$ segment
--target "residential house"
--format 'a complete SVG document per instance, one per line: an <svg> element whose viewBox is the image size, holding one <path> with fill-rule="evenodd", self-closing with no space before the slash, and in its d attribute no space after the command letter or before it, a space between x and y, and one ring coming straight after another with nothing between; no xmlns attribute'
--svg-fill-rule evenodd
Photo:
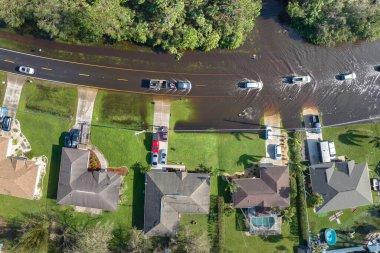
<svg viewBox="0 0 380 253"><path fill-rule="evenodd" d="M38 165L33 161L28 160L24 158L20 158L8 157L11 147L12 143L10 138L0 137L0 194L8 195L28 199L33 199L37 197L38 193L38 185L40 181L41 171Z"/></svg>
<svg viewBox="0 0 380 253"><path fill-rule="evenodd" d="M146 174L145 200L144 221L144 233L149 236L165 236L170 237L174 236L178 233L180 217L181 214L205 214L209 213L210 201L210 176L206 174L179 172L150 172Z"/></svg>
<svg viewBox="0 0 380 253"><path fill-rule="evenodd" d="M345 161L343 162L334 162L317 164L310 167L310 173L312 189L313 192L321 194L324 200L323 204L315 210L319 213L340 210L350 208L355 208L361 206L369 205L373 203L370 185L368 167L367 163L355 164L355 161Z"/></svg>
<svg viewBox="0 0 380 253"><path fill-rule="evenodd" d="M267 166L263 166L259 168L259 177L247 178L233 179L233 183L237 184L238 186L237 190L232 194L233 204L235 208L243 209L246 214L246 224L249 229L251 234L256 235L281 234L281 227L282 219L278 215L278 213L273 211L272 208L284 209L288 208L290 204L289 170L287 166L276 166L271 165Z"/></svg>
<svg viewBox="0 0 380 253"><path fill-rule="evenodd" d="M62 151L57 198L57 203L64 205L69 205L90 208L112 211L117 210L121 180L121 176L113 172L109 172L102 170L89 170L89 163L90 151L71 148L63 148Z"/></svg>

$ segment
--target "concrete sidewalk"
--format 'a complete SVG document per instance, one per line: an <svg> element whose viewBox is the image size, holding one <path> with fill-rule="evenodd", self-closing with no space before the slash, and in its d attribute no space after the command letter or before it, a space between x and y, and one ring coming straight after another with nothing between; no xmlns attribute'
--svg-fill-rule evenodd
<svg viewBox="0 0 380 253"><path fill-rule="evenodd" d="M98 89L85 88L79 87L78 90L78 102L76 118L75 127L79 128L81 123L86 123L91 124L92 120L92 115L95 101Z"/></svg>
<svg viewBox="0 0 380 253"><path fill-rule="evenodd" d="M15 118L23 86L26 80L26 77L24 76L7 73L7 84L5 93L4 97L3 106L7 107L7 111L8 111L7 115L13 117L11 118Z"/></svg>

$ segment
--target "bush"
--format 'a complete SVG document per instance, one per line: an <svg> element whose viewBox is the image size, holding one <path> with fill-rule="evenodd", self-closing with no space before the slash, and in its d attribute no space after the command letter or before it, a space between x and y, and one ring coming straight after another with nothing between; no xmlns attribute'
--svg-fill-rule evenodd
<svg viewBox="0 0 380 253"><path fill-rule="evenodd" d="M218 234L217 241L217 252L221 253L222 251L223 253L224 245L224 234L225 236L224 217L225 205L224 198L221 196L219 196L218 199L218 231L217 236Z"/></svg>
<svg viewBox="0 0 380 253"><path fill-rule="evenodd" d="M101 165L99 160L95 153L92 151L90 151L89 164L89 168L87 169L92 170L99 170L101 169Z"/></svg>
<svg viewBox="0 0 380 253"><path fill-rule="evenodd" d="M307 203L309 207L318 207L322 205L324 201L324 200L321 194L317 193L312 193L309 197L308 195L307 202L309 203Z"/></svg>

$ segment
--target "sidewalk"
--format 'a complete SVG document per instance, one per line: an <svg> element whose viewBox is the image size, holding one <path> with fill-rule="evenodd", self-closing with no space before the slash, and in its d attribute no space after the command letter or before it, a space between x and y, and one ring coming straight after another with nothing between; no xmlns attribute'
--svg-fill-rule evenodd
<svg viewBox="0 0 380 253"><path fill-rule="evenodd" d="M26 77L18 75L12 74L7 73L7 84L5 93L4 97L3 106L7 107L8 115L9 116L13 118L15 118L23 86L26 80Z"/></svg>

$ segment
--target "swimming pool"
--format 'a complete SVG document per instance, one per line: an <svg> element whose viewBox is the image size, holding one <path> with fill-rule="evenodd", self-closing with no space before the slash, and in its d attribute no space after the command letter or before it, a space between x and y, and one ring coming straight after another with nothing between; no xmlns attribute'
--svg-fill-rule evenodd
<svg viewBox="0 0 380 253"><path fill-rule="evenodd" d="M275 223L275 218L273 217L252 217L251 220L252 225L255 227L263 228L268 229L272 227Z"/></svg>

